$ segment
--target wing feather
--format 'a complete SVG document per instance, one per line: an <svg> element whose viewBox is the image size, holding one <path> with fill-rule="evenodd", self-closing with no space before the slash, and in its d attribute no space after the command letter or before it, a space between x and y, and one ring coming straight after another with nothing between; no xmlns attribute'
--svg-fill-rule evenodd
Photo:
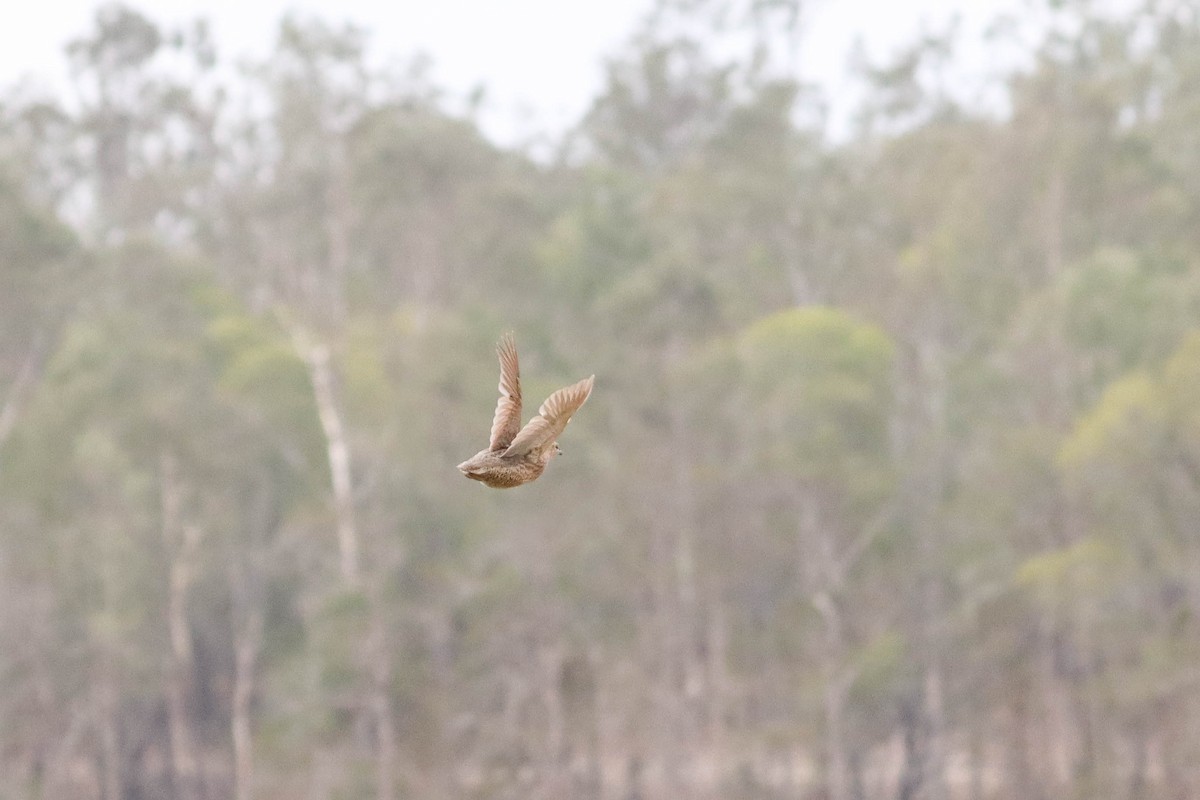
<svg viewBox="0 0 1200 800"><path fill-rule="evenodd" d="M498 389L500 394L497 404L490 435L490 451L502 451L508 448L520 430L522 406L518 357L514 339L511 333L506 333L496 347L501 369Z"/></svg>
<svg viewBox="0 0 1200 800"><path fill-rule="evenodd" d="M572 416L587 400L592 390L595 375L554 392L540 407L538 415L533 418L519 432L505 451L504 456L523 455L538 450L555 441L562 432Z"/></svg>

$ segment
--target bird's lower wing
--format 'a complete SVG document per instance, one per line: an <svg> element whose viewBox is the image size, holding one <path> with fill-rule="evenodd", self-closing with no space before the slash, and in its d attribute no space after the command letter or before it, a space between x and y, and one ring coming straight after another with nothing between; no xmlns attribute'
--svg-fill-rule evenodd
<svg viewBox="0 0 1200 800"><path fill-rule="evenodd" d="M498 389L500 393L491 429L489 449L493 451L504 450L509 447L520 430L522 405L518 358L514 340L511 333L503 336L497 347L497 353L501 367L500 378Z"/></svg>

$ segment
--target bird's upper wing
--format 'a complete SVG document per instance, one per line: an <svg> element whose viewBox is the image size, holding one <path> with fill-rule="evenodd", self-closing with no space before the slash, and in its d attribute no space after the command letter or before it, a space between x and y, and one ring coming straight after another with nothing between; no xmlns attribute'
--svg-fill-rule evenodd
<svg viewBox="0 0 1200 800"><path fill-rule="evenodd" d="M514 339L511 333L506 333L496 347L501 369L499 387L500 396L498 400L490 434L490 451L501 451L508 448L520 430L522 406L518 358Z"/></svg>
<svg viewBox="0 0 1200 800"><path fill-rule="evenodd" d="M508 456L524 455L539 449L557 439L573 415L589 397L594 383L594 375L577 383L554 392L539 408L539 413L526 424L515 437L503 455Z"/></svg>

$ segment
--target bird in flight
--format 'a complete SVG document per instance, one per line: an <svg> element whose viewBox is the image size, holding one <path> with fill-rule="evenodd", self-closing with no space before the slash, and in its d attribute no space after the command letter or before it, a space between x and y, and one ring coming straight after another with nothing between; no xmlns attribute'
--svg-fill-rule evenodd
<svg viewBox="0 0 1200 800"><path fill-rule="evenodd" d="M491 429L489 446L457 467L469 479L480 481L493 488L510 488L533 481L541 475L550 459L561 453L557 440L572 416L591 395L595 375L554 392L540 407L538 413L522 429L521 424L522 402L517 352L513 336L509 333L503 336L497 347L500 366L499 397Z"/></svg>

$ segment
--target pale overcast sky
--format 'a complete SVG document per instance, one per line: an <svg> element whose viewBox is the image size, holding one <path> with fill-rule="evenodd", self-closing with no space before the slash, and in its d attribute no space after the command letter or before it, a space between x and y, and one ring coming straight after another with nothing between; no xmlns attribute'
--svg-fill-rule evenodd
<svg viewBox="0 0 1200 800"><path fill-rule="evenodd" d="M616 52L651 5L652 0L599 0L585 3L562 0L392 0L158 0L139 2L130 3L161 23L180 22L200 16L210 19L222 56L261 56L270 50L278 20L289 10L316 14L333 21L352 20L371 31L371 52L377 60L424 51L432 57L434 83L461 94L480 84L487 86L489 100L484 123L498 139L518 138L537 130L559 131L579 117L601 84L603 57ZM803 78L819 82L836 96L844 85L846 61L856 38L861 37L873 55L881 56L910 40L923 25L940 28L955 14L961 15L968 34L976 33L1000 12L1021 8L1020 0L811 0L802 55ZM0 86L25 78L56 87L66 80L62 49L66 41L88 29L98 0L49 0L9 10L0 32ZM975 63L973 67L984 71L990 65Z"/></svg>

